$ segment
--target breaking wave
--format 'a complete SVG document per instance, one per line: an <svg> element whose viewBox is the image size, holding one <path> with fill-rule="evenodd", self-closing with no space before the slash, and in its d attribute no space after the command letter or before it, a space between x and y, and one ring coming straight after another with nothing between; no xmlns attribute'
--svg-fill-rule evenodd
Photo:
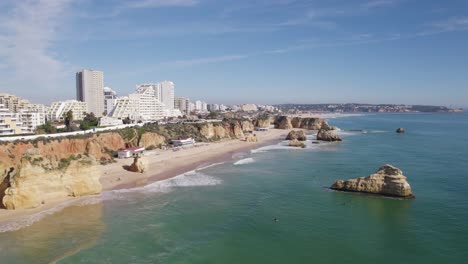
<svg viewBox="0 0 468 264"><path fill-rule="evenodd" d="M241 165L253 163L256 161L252 158L244 158L246 159L242 159L234 163L234 165Z"/></svg>

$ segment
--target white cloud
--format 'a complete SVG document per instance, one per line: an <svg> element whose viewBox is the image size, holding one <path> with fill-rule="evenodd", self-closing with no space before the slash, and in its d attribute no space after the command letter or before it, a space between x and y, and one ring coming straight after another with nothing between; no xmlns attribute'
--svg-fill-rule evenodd
<svg viewBox="0 0 468 264"><path fill-rule="evenodd" d="M187 67L206 64L216 63L230 61L243 59L249 57L246 55L223 55L225 56L211 57L202 58L183 60L178 60L171 62L163 63L164 65L180 67Z"/></svg>
<svg viewBox="0 0 468 264"><path fill-rule="evenodd" d="M166 7L173 6L175 7L180 6L178 7L185 6L192 6L196 5L200 2L196 0L141 0L137 1L131 1L127 2L126 6L132 8L145 8Z"/></svg>
<svg viewBox="0 0 468 264"><path fill-rule="evenodd" d="M424 36L437 34L455 31L463 31L468 30L468 17L455 17L451 18L448 18L448 19L427 24L427 29L423 31L418 33L417 36Z"/></svg>
<svg viewBox="0 0 468 264"><path fill-rule="evenodd" d="M63 88L61 81L65 78L64 63L56 57L50 50L57 39L57 32L63 21L62 17L66 16L64 12L71 1L69 0L31 0L29 1L15 2L16 4L9 12L5 12L0 20L0 61L11 75L5 76L1 76L5 82L15 86L13 88L16 93L20 95L41 95L50 97L51 92L60 92L60 88Z"/></svg>

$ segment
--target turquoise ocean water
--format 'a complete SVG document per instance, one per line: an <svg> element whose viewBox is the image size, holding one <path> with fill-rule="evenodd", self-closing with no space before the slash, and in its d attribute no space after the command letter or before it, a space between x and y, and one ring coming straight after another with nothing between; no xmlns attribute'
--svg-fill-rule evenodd
<svg viewBox="0 0 468 264"><path fill-rule="evenodd" d="M235 159L142 188L104 193L101 198L84 198L80 204L63 209L19 230L0 233L0 263L151 263L393 263L467 263L468 252L468 114L375 114L365 116L331 119L331 123L345 130L364 128L365 132L340 132L345 141L338 143L310 145L307 149L291 149L280 144L261 148L249 153L237 153ZM336 180L370 175L386 162L403 169L416 196L415 200L403 200L331 191L325 188ZM401 136L393 131L398 127L404 127L407 132Z"/></svg>

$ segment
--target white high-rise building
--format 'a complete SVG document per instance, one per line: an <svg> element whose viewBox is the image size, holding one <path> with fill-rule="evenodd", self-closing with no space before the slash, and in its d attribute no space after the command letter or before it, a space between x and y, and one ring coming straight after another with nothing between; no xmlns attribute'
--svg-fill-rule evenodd
<svg viewBox="0 0 468 264"><path fill-rule="evenodd" d="M195 102L195 110L198 111L202 111L203 103L203 102L198 100L196 101Z"/></svg>
<svg viewBox="0 0 468 264"><path fill-rule="evenodd" d="M105 87L103 88L104 94L104 109L106 113L107 114L111 112L114 107L115 103L115 99L117 98L117 94L114 90L109 87Z"/></svg>
<svg viewBox="0 0 468 264"><path fill-rule="evenodd" d="M76 92L77 100L83 102L87 102L88 111L94 113L98 117L102 115L105 110L104 95L104 79L102 71L88 70L85 69L81 71L76 73Z"/></svg>
<svg viewBox="0 0 468 264"><path fill-rule="evenodd" d="M113 109L108 115L110 117L121 119L129 118L133 120L136 120L140 118L140 116L139 109L140 111L139 102L139 97L137 96L133 96L136 94L131 94L131 95L124 97L120 97L116 99L115 100L115 105Z"/></svg>
<svg viewBox="0 0 468 264"><path fill-rule="evenodd" d="M163 115L165 117L177 116L181 112L175 111L174 83L170 81L164 81L159 83L149 83L137 85L137 90L150 87L154 90L154 96L156 100L162 104L164 112Z"/></svg>
<svg viewBox="0 0 468 264"><path fill-rule="evenodd" d="M189 102L188 113L189 114L196 110L196 107L194 103L193 102Z"/></svg>
<svg viewBox="0 0 468 264"><path fill-rule="evenodd" d="M87 112L88 112L87 103L74 100L70 100L66 101L53 102L48 110L46 116L48 121L64 121L64 114L71 110L73 113L73 120L82 120Z"/></svg>
<svg viewBox="0 0 468 264"><path fill-rule="evenodd" d="M115 99L115 105L112 111L109 112L109 116L112 117L122 119L129 118L133 120L137 120L150 121L159 120L164 118L166 110L164 106L157 98L158 90L158 86L153 84L143 84L136 87L136 92L131 94L127 97L122 97Z"/></svg>
<svg viewBox="0 0 468 264"><path fill-rule="evenodd" d="M174 109L174 101L175 103L174 96L174 90L175 86L173 82L171 81L164 81L160 83L159 82L161 94L160 100L165 106L167 110L169 110L171 116L173 114L171 113Z"/></svg>
<svg viewBox="0 0 468 264"><path fill-rule="evenodd" d="M182 114L189 114L190 112L189 108L190 106L190 102L188 98L184 97L175 97L175 109L179 109L180 110Z"/></svg>
<svg viewBox="0 0 468 264"><path fill-rule="evenodd" d="M140 110L139 111L141 117L145 120L158 120L164 118L164 106L157 98L157 94L158 90L154 86L151 85L147 86L139 86L135 94L135 97L138 97Z"/></svg>

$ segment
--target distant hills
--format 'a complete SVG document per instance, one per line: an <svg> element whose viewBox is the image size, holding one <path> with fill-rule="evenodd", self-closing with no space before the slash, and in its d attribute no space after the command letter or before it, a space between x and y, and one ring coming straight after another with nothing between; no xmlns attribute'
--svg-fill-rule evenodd
<svg viewBox="0 0 468 264"><path fill-rule="evenodd" d="M364 104L349 103L345 104L284 104L274 105L284 112L299 111L327 112L344 112L348 113L357 112L374 112L378 113L379 112L383 113L392 112L402 113L407 112L463 112L463 109L459 108L455 109L444 106L418 105L407 105L385 104Z"/></svg>

